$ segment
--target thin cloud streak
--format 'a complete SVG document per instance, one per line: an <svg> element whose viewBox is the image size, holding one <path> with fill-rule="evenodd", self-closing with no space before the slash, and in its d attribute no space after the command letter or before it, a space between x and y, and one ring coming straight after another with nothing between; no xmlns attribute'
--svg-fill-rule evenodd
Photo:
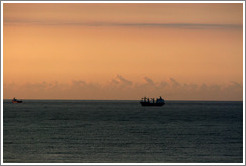
<svg viewBox="0 0 246 166"><path fill-rule="evenodd" d="M196 23L165 23L145 22L134 23L130 22L79 22L73 21L75 22L67 21L47 20L32 20L12 19L5 19L3 24L8 24L12 25L17 24L38 25L49 26L82 26L103 27L142 27L163 28L171 28L192 29L242 29L244 25L240 24L216 24Z"/></svg>

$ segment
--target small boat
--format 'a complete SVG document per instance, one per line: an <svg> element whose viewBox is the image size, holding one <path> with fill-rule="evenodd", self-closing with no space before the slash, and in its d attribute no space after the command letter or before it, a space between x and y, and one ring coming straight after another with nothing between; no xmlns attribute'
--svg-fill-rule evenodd
<svg viewBox="0 0 246 166"><path fill-rule="evenodd" d="M151 98L145 98L147 97L142 98L142 100L140 102L142 106L163 106L165 104L165 100L160 96L160 98L156 98L156 100L153 98L149 99Z"/></svg>
<svg viewBox="0 0 246 166"><path fill-rule="evenodd" d="M22 101L21 100L17 100L15 97L12 99L12 103L22 103Z"/></svg>

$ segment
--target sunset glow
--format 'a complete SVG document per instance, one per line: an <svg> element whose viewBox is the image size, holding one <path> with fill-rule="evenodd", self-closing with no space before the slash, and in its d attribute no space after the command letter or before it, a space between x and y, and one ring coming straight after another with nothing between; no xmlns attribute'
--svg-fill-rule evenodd
<svg viewBox="0 0 246 166"><path fill-rule="evenodd" d="M144 96L156 97L162 95L168 100L243 100L243 3L159 3L155 4L143 3L138 4L130 3L109 3L105 4L95 3L91 4L85 3L62 4L56 3L3 3L3 94L5 99L16 97L24 99L122 99L137 100Z"/></svg>

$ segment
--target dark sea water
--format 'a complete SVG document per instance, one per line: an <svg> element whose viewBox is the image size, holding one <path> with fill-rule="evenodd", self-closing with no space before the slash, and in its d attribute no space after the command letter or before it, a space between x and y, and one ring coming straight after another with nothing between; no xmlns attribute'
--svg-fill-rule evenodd
<svg viewBox="0 0 246 166"><path fill-rule="evenodd" d="M12 104L9 100L4 100L3 108L3 162L8 163L106 163L243 163L243 102L230 102L178 101L167 101L163 107L142 107L138 101L86 101L30 100L26 100L21 104Z"/></svg>

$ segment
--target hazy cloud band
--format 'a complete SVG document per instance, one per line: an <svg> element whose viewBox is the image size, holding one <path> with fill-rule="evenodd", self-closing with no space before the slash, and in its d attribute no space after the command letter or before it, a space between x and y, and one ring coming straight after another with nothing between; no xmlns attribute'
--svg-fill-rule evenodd
<svg viewBox="0 0 246 166"><path fill-rule="evenodd" d="M105 85L100 84L96 83L90 83L83 80L77 80L70 83L48 82L33 83L19 84L14 83L10 84L4 84L4 97L5 99L14 97L30 99L32 98L39 99L128 99L135 100L139 99L144 96L153 97L163 96L166 99L171 100L175 99L184 100L220 100L229 101L227 100L242 101L243 99L243 87L242 83L232 81L225 85L213 84L209 85L205 83L201 84L189 83L182 83L173 78L160 82L156 82L150 78L144 77L144 82L140 83L133 82L127 79L120 75L118 75Z"/></svg>
<svg viewBox="0 0 246 166"><path fill-rule="evenodd" d="M9 19L5 19L3 24L18 24L39 25L43 25L64 26L83 26L104 27L139 27L166 28L172 28L193 29L219 29L223 28L230 29L242 29L244 25L240 24L216 24L196 23L164 23L146 22L142 22L136 23L128 22L81 22L71 21L43 20L33 20Z"/></svg>

